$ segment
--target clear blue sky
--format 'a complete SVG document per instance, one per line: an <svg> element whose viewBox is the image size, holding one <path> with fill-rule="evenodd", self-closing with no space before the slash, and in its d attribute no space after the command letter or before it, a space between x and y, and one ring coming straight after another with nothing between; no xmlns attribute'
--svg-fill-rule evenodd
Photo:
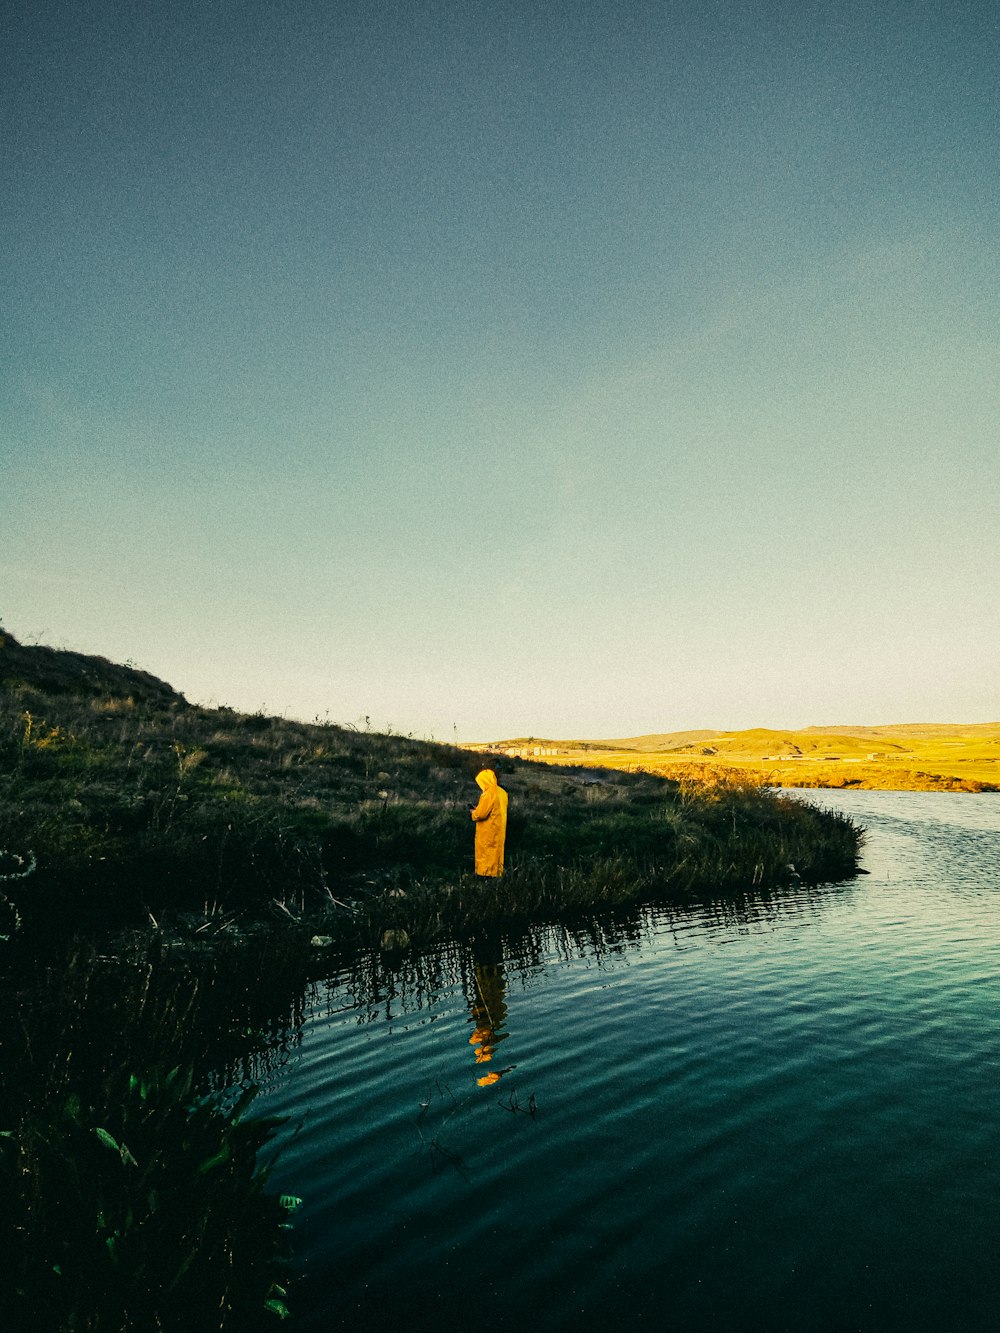
<svg viewBox="0 0 1000 1333"><path fill-rule="evenodd" d="M517 0L272 0L13 0L4 23L0 211L0 618L16 636L139 663L198 701L373 724L446 740L520 735L605 736L671 729L1000 719L1000 111L1000 20L995 4L581 0L548 4Z"/></svg>

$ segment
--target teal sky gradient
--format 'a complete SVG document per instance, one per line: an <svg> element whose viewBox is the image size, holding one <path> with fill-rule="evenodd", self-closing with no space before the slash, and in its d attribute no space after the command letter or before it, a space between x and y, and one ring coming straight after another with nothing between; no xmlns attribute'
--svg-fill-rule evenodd
<svg viewBox="0 0 1000 1333"><path fill-rule="evenodd" d="M0 617L15 635L138 662L197 700L384 726L449 740L511 735L600 736L682 728L1000 719L1000 459L1000 15L993 4L643 3L429 3L44 0L11 5L4 43L0 284Z"/></svg>

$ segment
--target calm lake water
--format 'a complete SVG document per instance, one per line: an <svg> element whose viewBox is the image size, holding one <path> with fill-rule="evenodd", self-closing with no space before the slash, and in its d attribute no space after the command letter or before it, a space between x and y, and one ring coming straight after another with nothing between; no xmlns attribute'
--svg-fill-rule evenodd
<svg viewBox="0 0 1000 1333"><path fill-rule="evenodd" d="M848 883L639 913L579 931L547 930L447 949L393 971L372 958L313 987L301 1026L272 1055L259 1110L290 1115L302 1128L287 1144L271 1183L306 1200L295 1217L297 1329L426 1330L632 1328L687 1330L996 1330L1000 1321L1000 796L824 791L801 796L848 813L868 828L864 876Z"/></svg>

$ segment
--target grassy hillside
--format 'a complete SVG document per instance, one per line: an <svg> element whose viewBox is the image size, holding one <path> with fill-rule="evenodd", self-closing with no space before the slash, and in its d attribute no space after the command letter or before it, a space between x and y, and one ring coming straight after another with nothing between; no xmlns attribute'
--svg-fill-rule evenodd
<svg viewBox="0 0 1000 1333"><path fill-rule="evenodd" d="M299 919L323 909L371 932L385 927L432 935L461 924L519 914L551 916L574 907L678 892L694 887L779 882L792 862L804 878L834 878L854 872L859 835L849 824L736 782L707 791L661 777L502 760L499 777L511 795L507 874L499 884L483 885L471 877L472 827L467 808L478 796L473 780L482 756L454 747L350 729L189 705L176 691L144 673L77 654L24 646L5 633L0 653L0 871L23 922L144 922L170 912L196 912L207 921L240 914Z"/></svg>
<svg viewBox="0 0 1000 1333"><path fill-rule="evenodd" d="M104 658L40 645L22 645L11 634L0 627L0 688L15 691L19 688L29 688L48 696L100 696L131 700L133 704L174 708L186 706L184 698L167 684L149 673L132 666L115 664Z"/></svg>
<svg viewBox="0 0 1000 1333"><path fill-rule="evenodd" d="M548 762L574 764L585 756L587 763L620 771L643 770L677 778L718 775L721 771L774 786L924 790L1000 791L1000 723L978 724L902 724L872 727L830 726L785 731L760 728L728 733L710 731L643 736L621 741L546 741ZM497 742L502 751L519 742Z"/></svg>

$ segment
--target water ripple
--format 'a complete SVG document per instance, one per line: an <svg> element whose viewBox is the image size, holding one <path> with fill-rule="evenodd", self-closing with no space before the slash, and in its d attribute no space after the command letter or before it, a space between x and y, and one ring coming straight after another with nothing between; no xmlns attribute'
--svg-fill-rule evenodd
<svg viewBox="0 0 1000 1333"><path fill-rule="evenodd" d="M1000 1067L1000 801L986 796L849 792L810 795L867 825L866 876L855 882L652 909L589 931L543 930L462 950L452 947L394 972L375 958L316 987L299 1036L265 1094L266 1109L291 1115L275 1179L306 1199L296 1230L299 1328L470 1330L501 1322L557 1330L590 1326L728 1330L976 1330L996 1327L1000 1122L995 1099Z"/></svg>

